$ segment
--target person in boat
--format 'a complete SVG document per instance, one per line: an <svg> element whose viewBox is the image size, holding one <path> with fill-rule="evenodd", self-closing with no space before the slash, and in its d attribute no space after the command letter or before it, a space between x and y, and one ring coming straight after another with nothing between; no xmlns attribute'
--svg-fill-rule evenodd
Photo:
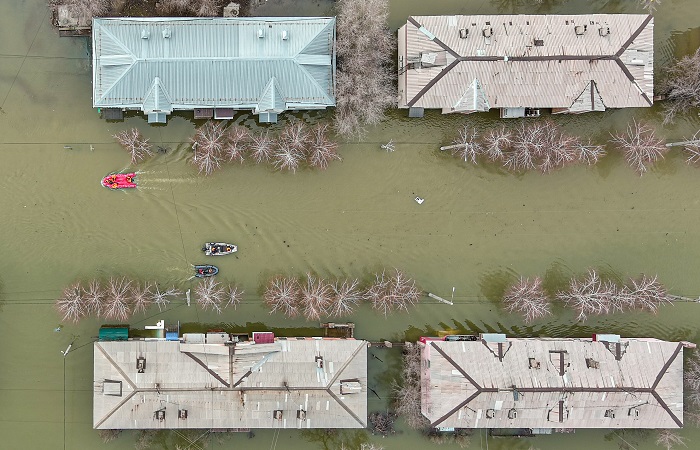
<svg viewBox="0 0 700 450"><path fill-rule="evenodd" d="M207 273L213 273L214 271L214 269L210 267L210 268L207 269Z"/></svg>
<svg viewBox="0 0 700 450"><path fill-rule="evenodd" d="M210 247L210 251L213 255L214 254L218 252L218 248L217 246L214 246Z"/></svg>
<svg viewBox="0 0 700 450"><path fill-rule="evenodd" d="M116 182L112 182L111 187L113 189L119 188L118 187L118 183Z"/></svg>
<svg viewBox="0 0 700 450"><path fill-rule="evenodd" d="M199 275L200 274L204 274L204 269L200 268L198 270Z"/></svg>
<svg viewBox="0 0 700 450"><path fill-rule="evenodd" d="M132 177L128 175L127 175L125 179L127 183L132 183L133 181Z"/></svg>

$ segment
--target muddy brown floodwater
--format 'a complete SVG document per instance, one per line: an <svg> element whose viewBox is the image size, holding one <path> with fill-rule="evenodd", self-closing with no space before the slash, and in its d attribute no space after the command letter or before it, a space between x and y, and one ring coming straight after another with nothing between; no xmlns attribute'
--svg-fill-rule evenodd
<svg viewBox="0 0 700 450"><path fill-rule="evenodd" d="M265 167L230 166L205 180L190 167L187 142L196 125L189 114L175 115L166 126L149 126L142 117L131 117L122 123L106 123L91 107L91 70L85 40L59 37L50 25L45 0L0 1L0 355L0 449L133 449L135 432L104 446L92 428L92 347L100 322L91 318L54 332L61 321L52 305L64 287L75 280L121 273L189 287L190 264L203 261L199 248L204 240L231 240L240 246L237 255L219 261L222 279L240 284L247 292L242 306L219 316L177 303L163 313L153 310L130 321L135 328L163 319L196 327L276 327L303 334L309 323L269 315L260 302L260 281L275 272L362 277L383 266L403 268L427 290L449 298L454 287L454 307L426 300L410 312L383 319L364 306L353 318L359 338L400 340L452 329L462 332L496 331L521 336L584 336L596 331L674 340L697 340L700 306L688 302L665 308L657 317L645 314L612 315L577 325L565 311L530 326L498 309L496 301L505 284L519 275L545 274L553 286L591 266L618 275L657 274L675 295L700 296L698 256L700 252L700 169L687 167L677 150L645 177L637 177L614 152L593 168L571 167L546 176L535 173L515 176L488 165L466 166L440 153L437 148L452 138L457 127L466 121L486 126L498 120L495 114L453 118L430 111L423 120L407 120L405 112L396 112L359 142L344 142L339 150L344 160L323 172L274 173ZM531 2L499 0L395 0L391 2L391 25L395 30L410 15L433 14L640 12L634 0L584 0ZM692 52L699 44L700 4L696 0L664 0L655 17L656 73L675 56ZM617 449L624 438L638 450L656 448L648 436L618 435L602 430L516 440L473 437L472 449ZM663 128L656 108L554 118L569 131L601 141L633 117L650 120L665 140L679 140L700 130L697 116ZM128 167L128 158L110 136L129 127L138 127L153 143L171 149L138 167L142 187L134 192L109 192L98 185L102 175ZM257 431L253 440L241 434L211 441L210 448L300 449L337 448L341 439L354 444L368 438L363 431L334 436L292 431ZM370 358L370 384L380 396L370 396L370 410L384 409L397 354L377 349L383 362ZM327 0L270 0L258 13L274 15L330 14L332 3ZM389 450L429 449L429 442L400 424L398 436L375 440ZM689 425L683 432L694 448L700 447L700 432ZM256 129L254 117L241 113L234 121ZM397 144L394 153L381 152L379 145L393 139ZM174 448L175 438L159 437L161 448ZM64 359L60 353L74 339L74 350ZM325 114L303 114L310 121L324 120ZM416 195L426 199L422 206L413 201Z"/></svg>

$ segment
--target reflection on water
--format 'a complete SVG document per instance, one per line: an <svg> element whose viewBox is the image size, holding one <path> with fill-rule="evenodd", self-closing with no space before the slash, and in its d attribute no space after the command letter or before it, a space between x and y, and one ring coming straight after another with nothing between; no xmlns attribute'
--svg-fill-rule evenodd
<svg viewBox="0 0 700 450"><path fill-rule="evenodd" d="M593 266L614 279L654 272L673 294L696 297L700 294L695 260L700 253L698 169L687 167L676 150L656 169L640 179L614 150L597 167L571 167L546 176L535 173L512 175L493 165L461 164L437 149L453 139L462 123L486 129L497 124L497 113L460 117L429 111L422 120L408 120L405 111L394 111L361 142L350 140L340 146L341 161L324 172L303 170L293 175L250 164L228 166L208 179L198 176L189 162L188 142L196 123L189 114L176 114L165 126L149 126L141 115L130 114L124 123L103 122L90 104L91 73L83 39L59 39L48 24L43 0L0 3L0 155L0 337L4 343L0 379L3 395L0 431L6 448L102 448L101 440L92 429L92 345L101 322L92 318L55 330L59 320L52 302L71 281L122 274L191 289L191 264L207 261L200 251L202 243L213 238L239 244L237 256L217 260L222 281L239 283L246 291L243 304L220 315L187 306L182 298L162 312L153 309L130 320L133 329L164 319L168 324L180 321L185 332L216 328L234 331L271 330L280 335L318 335L317 325L268 313L261 300L261 282L276 273L367 278L383 267L401 267L427 291L454 300L454 306L427 300L409 313L399 312L386 319L364 304L353 317L357 337L398 342L446 333L496 332L522 336L588 336L596 331L677 340L698 338L698 305L678 302L654 316L646 313L612 314L576 324L573 313L555 306L554 315L525 326L517 315L504 314L497 302L506 286L520 276L542 276L549 295L565 287L569 279ZM532 2L477 0L391 0L391 27L403 25L408 15L449 14L640 12L634 0L583 0ZM383 439L357 432L330 434L259 430L251 440L245 433L210 438L210 448L240 447L290 449L337 448L339 441L357 445L366 438L389 449L415 450L427 447L427 441L398 422L397 435ZM695 0L664 0L655 17L656 76L670 59L692 52L700 43L697 19L700 6ZM679 140L700 130L700 118L690 117L666 128L660 124L658 106L648 109L553 117L565 130L603 143L632 117L651 121L664 140ZM572 435L555 435L528 440L493 439L476 432L471 449L615 449L626 440L637 450L655 448L650 439L606 431L578 431ZM101 176L128 167L128 155L113 142L114 133L135 126L155 145L171 149L138 167L141 190L112 193L99 186ZM370 360L370 411L386 410L401 351L372 348ZM329 14L331 0L270 0L259 11L269 14L303 14ZM162 433L156 438L155 447L174 448L179 439L175 433ZM137 433L125 433L108 448L132 449ZM241 112L232 122L256 129L255 117ZM328 112L296 114L308 122L326 120ZM682 432L697 444L700 434L694 427ZM397 151L387 154L379 145L394 140ZM59 353L76 340L66 359ZM413 199L417 194L427 200L420 206Z"/></svg>

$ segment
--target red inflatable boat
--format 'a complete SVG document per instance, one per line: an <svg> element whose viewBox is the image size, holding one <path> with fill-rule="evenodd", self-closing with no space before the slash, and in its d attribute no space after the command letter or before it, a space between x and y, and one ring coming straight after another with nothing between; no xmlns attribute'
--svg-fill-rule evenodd
<svg viewBox="0 0 700 450"><path fill-rule="evenodd" d="M107 188L112 189L117 189L136 188L137 185L135 181L136 173L114 173L107 176L102 179L102 185Z"/></svg>

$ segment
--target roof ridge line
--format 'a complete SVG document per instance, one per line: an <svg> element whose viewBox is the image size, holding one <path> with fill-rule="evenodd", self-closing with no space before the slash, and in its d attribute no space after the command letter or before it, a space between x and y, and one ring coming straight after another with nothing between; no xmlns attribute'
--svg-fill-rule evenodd
<svg viewBox="0 0 700 450"><path fill-rule="evenodd" d="M95 345L103 355L123 377L127 383L131 386L133 390L137 390L137 386L126 374L118 365L107 353L105 349L103 349L99 342L96 342Z"/></svg>
<svg viewBox="0 0 700 450"><path fill-rule="evenodd" d="M347 405L343 402L328 388L326 391L347 413L365 428L367 427L367 424L362 421Z"/></svg>
<svg viewBox="0 0 700 450"><path fill-rule="evenodd" d="M328 391L330 388L340 376L350 363L355 357L363 348L367 349L366 341L362 340L363 341L358 341L361 343L350 356L345 362L342 367L338 370L336 374L325 387Z"/></svg>
<svg viewBox="0 0 700 450"><path fill-rule="evenodd" d="M113 408L99 421L93 425L93 428L96 429L101 425L108 419L128 401L138 392L138 390L134 390L126 397Z"/></svg>
<svg viewBox="0 0 700 450"><path fill-rule="evenodd" d="M646 27L653 18L653 15L649 14L635 32L631 35L629 39L623 43L621 47L615 54L618 59L627 49L632 43L641 33Z"/></svg>
<svg viewBox="0 0 700 450"><path fill-rule="evenodd" d="M450 357L441 349L435 345L435 342L431 342L431 346L434 348L452 365L468 380L476 387L479 392L483 389L481 385L476 382L467 372Z"/></svg>

